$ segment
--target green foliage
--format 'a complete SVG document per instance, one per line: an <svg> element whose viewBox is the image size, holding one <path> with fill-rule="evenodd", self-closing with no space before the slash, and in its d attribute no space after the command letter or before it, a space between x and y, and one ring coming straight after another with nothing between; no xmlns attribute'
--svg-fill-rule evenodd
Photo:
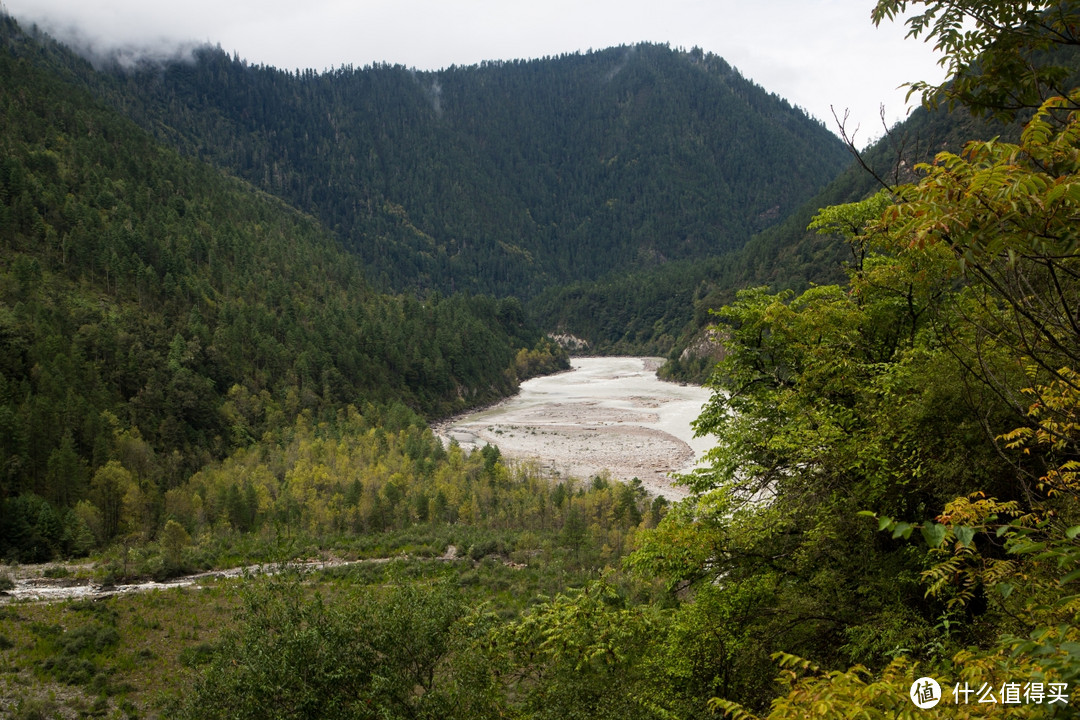
<svg viewBox="0 0 1080 720"><path fill-rule="evenodd" d="M978 361L963 355L970 319L982 305L971 300L979 295L959 286L951 252L943 246L901 248L886 256L879 253L890 237L877 231L853 238L872 250L846 289L822 286L798 295L747 291L719 314L731 342L712 379L717 391L697 422L698 429L719 436L709 467L686 479L700 496L693 514L670 513L655 538L647 537L635 562L684 582L721 577L728 594L765 579L777 590L756 600L784 620L784 642L762 646L766 653L792 652L824 667L862 665L844 676L821 681L846 702L879 702L853 690L898 652L939 659L1006 627L1015 612L988 608L982 584L1002 582L1014 565L990 561L977 572L962 576L964 557L977 552L975 523L960 523L953 531L927 517L958 496L982 490L1004 499L998 513L1030 500L1009 464L1003 462L979 427L985 422L1001 428L1013 415L1000 396L968 383L972 367L1007 368L1017 350L983 343ZM750 709L765 707L768 689L750 683L761 664L727 686L729 693ZM934 548L954 542L960 555L925 572L926 559L905 542L919 531ZM914 519L884 522L875 528L852 527L852 517L867 510ZM787 697L795 707L820 693L807 681ZM758 641L778 635L771 623L757 622L751 631ZM948 624L959 606L968 614L966 623ZM941 622L949 633L944 647L933 636ZM871 537L877 529L888 531L888 540ZM880 701L889 683L872 691Z"/></svg>
<svg viewBox="0 0 1080 720"><path fill-rule="evenodd" d="M570 369L569 357L566 350L546 336L532 349L520 348L514 360L513 369L517 380L523 380L560 371Z"/></svg>
<svg viewBox="0 0 1080 720"><path fill-rule="evenodd" d="M547 288L529 303L530 313L546 326L589 341L589 351L604 354L668 355L693 317L694 302L710 289L724 271L725 261L721 256L685 261L674 260L649 270L613 273L593 282L579 282Z"/></svg>
<svg viewBox="0 0 1080 720"><path fill-rule="evenodd" d="M517 683L525 693L520 709L529 718L597 718L662 717L652 711L644 682L648 677L641 659L658 627L648 608L625 607L625 601L614 587L602 580L574 593L561 594L534 607L519 620L496 632L493 640L498 648L509 655L513 672L522 677Z"/></svg>
<svg viewBox="0 0 1080 720"><path fill-rule="evenodd" d="M55 557L85 553L94 542L86 525L71 509L55 507L43 498L31 493L27 493L0 501L0 538L5 542L1 546L7 559L28 562L44 562Z"/></svg>
<svg viewBox="0 0 1080 720"><path fill-rule="evenodd" d="M166 522L161 535L161 542L166 572L175 572L183 568L183 549L191 542L191 538L184 527L173 518Z"/></svg>
<svg viewBox="0 0 1080 720"><path fill-rule="evenodd" d="M444 672L448 656L467 647L472 623L460 596L445 586L419 590L410 584L380 592L361 591L335 597L331 604L318 595L310 599L297 579L288 571L278 577L249 583L242 591L243 605L238 628L224 636L193 692L186 697L180 716L194 718L278 718L487 717L494 713L482 703L483 687L462 687L478 678L482 686L486 679L482 675Z"/></svg>
<svg viewBox="0 0 1080 720"><path fill-rule="evenodd" d="M38 624L32 628L37 639L34 654L38 659L36 664L41 673L52 679L65 684L87 686L97 692L106 693L110 688L108 668L113 658L113 652L120 641L115 613L105 608L87 603L72 605L70 613L83 617L72 618L76 623L68 627L54 625Z"/></svg>
<svg viewBox="0 0 1080 720"><path fill-rule="evenodd" d="M1080 116L1074 111L1061 114L1073 101L1059 98L1048 101L1025 127L1019 144L997 142L971 143L962 155L941 152L933 165L920 166L926 176L918 183L901 189L904 200L883 218L897 238L913 246L940 245L951 249L959 268L973 279L977 288L985 288L981 301L979 342L986 338L1020 349L1026 362L1036 367L1038 376L1058 377L1060 367L1080 365L1074 309L1080 300L1080 283L1076 281L1078 239L1075 218L1080 197L1075 149L1080 141ZM996 303L1003 303L1011 312L994 312Z"/></svg>
<svg viewBox="0 0 1080 720"><path fill-rule="evenodd" d="M387 547L365 547L363 537L377 538L417 526L464 525L474 527L560 532L561 544L585 565L623 554L644 516L646 500L618 485L576 490L573 482L555 484L529 464L508 464L494 445L466 454L456 444L445 450L430 430L411 423L395 430L377 415L363 415L351 407L334 422L314 425L304 416L276 441L234 453L222 463L208 466L184 484L165 493L164 512L203 545L227 544L246 533L266 537L283 527L313 538L340 538L365 554L387 552ZM459 550L478 560L493 553L508 554L516 550L496 536L474 537ZM238 523L232 502L247 497L242 514L249 526ZM196 547L181 548L181 557L193 560ZM425 552L441 554L444 544Z"/></svg>
<svg viewBox="0 0 1080 720"><path fill-rule="evenodd" d="M827 207L820 210L807 227L821 234L838 234L850 241L865 236L868 225L877 220L892 201L886 191L881 191L863 201Z"/></svg>
<svg viewBox="0 0 1080 720"><path fill-rule="evenodd" d="M776 654L786 687L770 704L769 718L846 715L889 717L913 711L905 695L912 680L922 674L938 678L942 686L997 687L1035 683L1072 693L1080 666L1077 638L1077 490L1077 349L1080 336L1074 318L1078 294L1074 195L1077 123L1075 90L1044 101L1044 93L1071 73L1056 64L1069 56L1046 52L1053 44L1075 44L1076 4L1075 3L914 2L926 11L907 20L912 34L936 39L950 75L942 89L916 84L915 89L938 91L976 111L1012 116L1018 108L1038 107L1016 142L971 142L961 154L941 152L933 164L920 165L921 180L892 190L898 201L850 236L855 242L889 254L889 262L872 256L851 281L852 295L874 286L908 287L906 304L931 322L932 334L907 333L912 345L935 360L916 376L921 387L945 387L950 375L962 384L971 420L983 413L986 435L960 434L953 453L1000 445L1001 458L983 455L963 483L948 485L939 480L917 506L910 503L924 479L938 474L922 452L891 457L887 465L909 476L892 485L892 493L906 505L900 519L875 509L874 495L861 487L853 490L879 534L869 547L877 564L884 549L907 554L907 568L919 568L927 610L938 615L936 641L920 646L904 643L888 665L868 663L830 671L806 650ZM809 357L796 336L771 337L785 311L772 304L754 345L743 335L737 356L762 345L771 349L763 368L794 368L759 380L775 388L768 402L742 403L756 424L775 422L782 438L808 415L815 430L826 424L806 409L781 402L806 379L832 367L825 356ZM955 717L1059 717L1076 713L1069 702L952 703ZM843 435L825 436L809 459L796 453L797 465L785 465L769 510L786 506L796 478L818 458L830 457L815 474L824 478L844 455L830 455L845 444ZM914 386L898 395L891 416L879 415L874 430L910 426L909 410L921 402ZM750 457L787 456L791 449L767 432ZM874 21L898 16L910 3L878 2ZM730 698L712 703L734 717L750 717L747 706ZM722 400L705 427L726 429ZM824 221L849 214L850 205L818 215ZM843 370L849 373L860 354L845 350ZM846 474L861 470L871 451L844 469ZM921 294L934 300L930 310L919 310ZM728 464L718 476L730 478L733 466ZM896 318L880 327L903 328ZM806 509L806 490L796 506ZM979 398L973 387L992 391ZM867 430L853 426L861 440Z"/></svg>
<svg viewBox="0 0 1080 720"><path fill-rule="evenodd" d="M859 254L847 286L816 286L800 294L747 289L718 313L726 352L712 376L714 395L697 422L697 431L718 436L708 467L685 478L697 497L688 511L670 513L658 529L646 535L632 563L643 570L663 573L672 587L691 587L704 580L722 583L725 596L753 598L753 613L737 627L757 640L757 664L733 664L720 706L736 713L768 707L772 689L754 682L766 670L768 653L793 653L820 667L856 667L845 675L820 675L820 687L808 680L775 706L828 711L822 694L835 692L840 707L908 702L905 694L886 700L892 680L868 689L865 679L885 670L898 652L938 661L1009 627L1015 610L988 606L983 584L1001 582L1015 566L992 558L964 575L963 562L978 551L974 521L952 530L931 519L957 496L982 491L1000 498L1001 508L1016 508L1033 500L1029 490L1049 485L1017 483L1016 467L1001 459L982 427L1007 427L1018 418L1000 387L1015 393L1032 377L1015 371L1025 349L1044 349L1043 360L1030 371L1044 378L1057 345L1032 332L1033 322L1051 316L1002 312L984 286L969 281L952 245L910 242L910 227L937 228L954 217L942 199L962 197L952 186L933 202L918 205L909 189L896 191L907 202L893 207L880 196L818 214L815 227L845 235ZM955 543L960 554L937 565L907 542L921 534L931 544ZM883 521L884 539L851 521L859 511L906 516L906 521ZM1070 411L1046 387L1033 393L1056 419L1059 439ZM1012 342L990 330L1010 326L1030 343ZM1070 298L1073 276L1064 274L1057 291ZM1076 347L1062 323L1057 344ZM975 229L971 219L959 218L953 228ZM900 233L892 214L911 220ZM1069 372L1058 369L1056 377L1067 383ZM994 382L973 383L979 372Z"/></svg>

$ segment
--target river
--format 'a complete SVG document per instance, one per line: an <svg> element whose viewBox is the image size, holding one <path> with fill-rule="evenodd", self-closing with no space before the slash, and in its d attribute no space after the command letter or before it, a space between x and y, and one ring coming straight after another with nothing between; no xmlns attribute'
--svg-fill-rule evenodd
<svg viewBox="0 0 1080 720"><path fill-rule="evenodd" d="M658 358L620 357L573 357L570 371L524 381L518 394L484 410L461 416L440 425L435 430L445 440L453 439L469 450L488 443L498 446L504 457L534 460L558 475L587 479L604 470L623 481L638 477L651 494L679 500L688 493L670 482L672 472L688 472L711 446L710 438L694 438L691 426L711 392L699 386L670 383L658 380L655 370L661 362Z"/></svg>
<svg viewBox="0 0 1080 720"><path fill-rule="evenodd" d="M487 409L455 418L434 428L447 441L452 438L470 450L488 443L498 446L505 457L533 460L560 476L587 479L607 469L616 479L639 478L650 492L673 500L685 497L687 491L670 483L671 473L689 471L711 446L710 438L694 438L691 426L711 392L701 387L663 382L655 376L660 359L628 357L572 358L570 371L524 381L517 395ZM239 568L184 577L165 583L148 582L106 587L95 585L86 576L90 569L83 567L72 568L82 578L50 580L42 575L49 566L0 567L0 573L13 579L15 587L0 594L0 605L14 601L54 601L79 597L88 598L203 583L248 572L267 572L267 568ZM457 553L450 551L439 560L454 560ZM320 568L328 563L321 561L307 565ZM386 562L386 558L357 562Z"/></svg>

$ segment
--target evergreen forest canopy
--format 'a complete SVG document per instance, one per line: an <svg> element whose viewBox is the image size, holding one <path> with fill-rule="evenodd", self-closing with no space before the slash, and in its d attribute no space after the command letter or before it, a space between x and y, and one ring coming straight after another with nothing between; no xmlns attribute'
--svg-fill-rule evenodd
<svg viewBox="0 0 1080 720"><path fill-rule="evenodd" d="M821 124L749 81L718 56L648 44L528 61L498 62L425 73L399 66L343 67L331 72L291 72L250 64L209 46L196 51L192 61L102 73L77 68L85 83L147 129L182 152L212 162L314 216L361 258L370 278L381 288L476 292L527 299L548 287L720 254L739 248L756 232L777 222L829 181L850 161L843 144Z"/></svg>

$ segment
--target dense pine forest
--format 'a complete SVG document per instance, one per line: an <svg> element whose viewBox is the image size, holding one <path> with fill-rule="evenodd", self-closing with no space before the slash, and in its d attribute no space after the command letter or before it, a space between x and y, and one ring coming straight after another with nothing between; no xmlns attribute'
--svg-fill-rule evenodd
<svg viewBox="0 0 1080 720"><path fill-rule="evenodd" d="M529 61L493 62L429 73L388 65L314 73L251 65L214 47L199 48L189 60L135 66L96 56L97 71L45 37L18 50L47 60L74 83L85 86L178 151L215 163L318 218L362 262L368 281L381 290L464 291L528 299L541 292L549 299L525 305L535 323L583 338L596 350L667 354L692 321L687 303L657 311L668 300L651 293L631 310L596 323L624 298L606 296L631 272L653 284L680 283L679 297L706 294L712 286L694 267L709 259L711 276L728 270L725 258L755 234L785 218L850 163L850 154L831 132L782 99L749 82L719 56L645 44Z"/></svg>
<svg viewBox="0 0 1080 720"><path fill-rule="evenodd" d="M196 51L192 62L95 76L91 84L130 116L181 151L214 162L321 219L359 257L379 287L463 290L526 298L547 287L677 260L715 255L742 245L753 233L781 219L850 162L844 146L819 123L744 78L719 57L651 44L546 59L451 68L433 73L386 66L294 73L251 65L212 47Z"/></svg>
<svg viewBox="0 0 1080 720"><path fill-rule="evenodd" d="M1061 2L877 0L867 24L896 22L937 46L949 75L941 86L913 85L927 105L848 167L823 129L713 56L650 45L420 74L394 67L287 73L204 48L191 62L124 70L87 61L8 17L0 19L0 522L0 593L27 562L59 582L120 583L236 566L263 567L189 588L53 603L0 603L0 715L16 718L535 718L1076 717L1080 676L1080 101L1076 70L1080 5ZM566 355L543 331L578 330L605 351L670 353L669 375L702 378L714 392L694 426L715 443L703 467L679 479L691 496L673 504L602 472L590 478L557 477L488 446L469 452L435 438L431 420L511 393L522 378L565 367ZM685 355L707 335L711 349Z"/></svg>

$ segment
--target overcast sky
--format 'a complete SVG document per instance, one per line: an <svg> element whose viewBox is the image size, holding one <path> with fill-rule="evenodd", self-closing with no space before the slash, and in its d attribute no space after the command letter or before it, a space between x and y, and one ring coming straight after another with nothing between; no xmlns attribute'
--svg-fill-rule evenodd
<svg viewBox="0 0 1080 720"><path fill-rule="evenodd" d="M78 38L99 50L137 47L153 55L167 55L182 43L212 43L253 62L289 69L328 69L350 64L359 67L383 61L429 71L483 61L533 58L648 41L688 49L695 46L721 56L760 86L789 100L837 131L832 112L850 112L849 130L861 125L856 141L860 147L882 134L878 108L883 104L890 125L909 112L902 83L917 80L938 81L942 73L929 46L918 40L906 40L902 23L875 28L869 18L873 0L0 0L7 11L23 23L36 22L62 40Z"/></svg>

